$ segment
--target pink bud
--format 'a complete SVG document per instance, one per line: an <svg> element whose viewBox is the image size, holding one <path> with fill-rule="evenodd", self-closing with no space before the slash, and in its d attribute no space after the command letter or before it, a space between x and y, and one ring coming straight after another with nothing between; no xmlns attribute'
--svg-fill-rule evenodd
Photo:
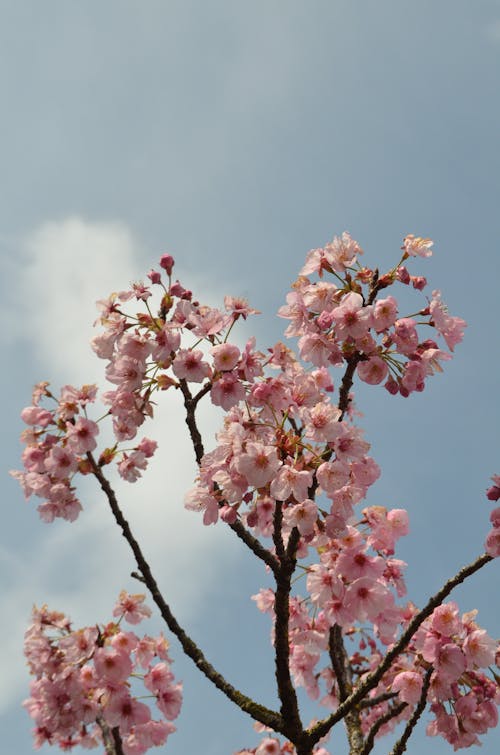
<svg viewBox="0 0 500 755"><path fill-rule="evenodd" d="M489 488L486 492L486 496L488 500L495 501L499 500L500 496L500 487L493 485L493 486Z"/></svg>
<svg viewBox="0 0 500 755"><path fill-rule="evenodd" d="M409 284L411 279L408 271L405 266L400 266L397 271L397 279L402 283L406 285L408 285Z"/></svg>
<svg viewBox="0 0 500 755"><path fill-rule="evenodd" d="M147 276L151 281L154 284L159 284L161 281L161 274L156 271L152 270L147 274Z"/></svg>
<svg viewBox="0 0 500 755"><path fill-rule="evenodd" d="M420 291L424 289L427 284L427 281L425 277L421 276L411 276L411 280L412 284L415 289Z"/></svg>
<svg viewBox="0 0 500 755"><path fill-rule="evenodd" d="M166 271L169 276L171 275L174 264L174 258L168 254L164 254L160 259L160 266Z"/></svg>

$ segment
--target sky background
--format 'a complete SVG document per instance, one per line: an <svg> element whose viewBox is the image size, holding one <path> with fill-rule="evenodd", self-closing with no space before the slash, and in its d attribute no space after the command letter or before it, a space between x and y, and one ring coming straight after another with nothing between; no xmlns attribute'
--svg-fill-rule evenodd
<svg viewBox="0 0 500 755"><path fill-rule="evenodd" d="M408 0L283 2L77 0L0 2L0 165L0 232L2 347L1 599L0 708L3 752L31 753L31 723L19 704L27 696L28 680L22 656L22 640L33 602L69 612L76 626L107 620L119 589L138 590L128 575L134 566L96 486L87 480L81 490L85 510L76 524L45 525L6 471L20 466L20 410L30 402L32 384L45 378L55 385L102 381L103 367L89 349L96 300L141 278L166 251L176 256L178 277L203 301L216 305L226 293L245 296L263 313L237 335L243 341L254 330L261 349L281 338L285 323L274 316L309 251L347 229L365 250L364 263L384 270L396 263L402 238L410 232L435 239L435 257L416 261L412 272L425 275L455 313L469 322L465 340L441 375L430 380L424 394L392 398L382 388L356 390L361 423L383 472L367 503L409 508L411 531L396 553L408 563L409 598L420 604L463 565L482 552L490 508L483 495L491 474L499 471L498 334L500 123L500 2L496 0ZM267 577L223 527L204 528L199 517L183 510L182 499L196 471L176 397L167 395L161 416L146 431L161 447L143 483L119 486L120 497L172 607L210 659L237 687L275 706L268 622L250 599ZM175 675L184 681L185 705L165 752L221 755L258 742L249 721L200 677L172 638ZM491 564L454 594L463 610L479 608L479 622L495 637L499 628L498 573ZM445 743L425 737L422 723L409 751L437 755L451 751ZM208 447L213 442L219 415L208 407L202 411ZM484 755L500 752L500 735L495 731L484 740ZM160 630L155 620L144 631ZM387 741L376 752L388 753Z"/></svg>

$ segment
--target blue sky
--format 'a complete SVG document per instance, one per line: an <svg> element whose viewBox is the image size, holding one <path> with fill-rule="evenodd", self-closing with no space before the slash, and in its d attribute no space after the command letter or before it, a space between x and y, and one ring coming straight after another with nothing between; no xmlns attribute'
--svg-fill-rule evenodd
<svg viewBox="0 0 500 755"><path fill-rule="evenodd" d="M77 524L46 527L6 473L19 465L20 413L36 380L49 379L56 385L102 380L102 368L88 348L97 299L143 276L166 250L176 257L180 279L213 304L229 293L246 296L263 314L253 323L261 347L281 339L284 323L275 316L308 251L347 229L365 250L365 263L387 268L394 263L404 234L414 233L435 239L435 256L414 266L442 293L452 312L468 320L467 336L443 374L431 380L425 392L407 400L390 398L381 388L356 391L364 429L383 472L368 502L409 509L411 530L397 554L408 562L410 597L419 603L482 550L490 510L483 496L490 475L498 471L498 274L500 1L496 0L381 0L374 2L237 2L94 0L9 3L0 1L0 92L2 107L0 234L3 404L1 497L4 516L0 547L3 639L0 708L5 752L31 753L30 722L19 706L28 691L21 640L34 601L70 612L78 625L103 620L120 588L137 589L128 575L133 565L94 486L84 487L85 512ZM267 578L222 528L206 528L182 508L183 491L190 486L195 469L179 410L170 401L154 432L162 451L142 485L123 487L122 496L171 604L214 663L243 689L274 705L273 674L267 623L249 598ZM176 672L185 682L185 707L167 752L226 754L256 741L249 722L199 678L171 640ZM479 621L495 636L500 622L495 564L489 566L455 594L463 610L479 607ZM421 729L413 747L431 755L450 751L441 741L425 739ZM209 443L217 427L217 413L206 408L203 418ZM486 737L483 754L500 750L499 734Z"/></svg>

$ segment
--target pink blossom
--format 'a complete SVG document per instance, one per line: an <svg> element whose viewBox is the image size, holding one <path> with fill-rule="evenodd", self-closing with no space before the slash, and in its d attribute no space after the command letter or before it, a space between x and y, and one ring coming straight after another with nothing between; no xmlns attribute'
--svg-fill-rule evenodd
<svg viewBox="0 0 500 755"><path fill-rule="evenodd" d="M318 403L310 409L304 410L305 430L306 436L316 441L334 441L342 431L339 421L342 412L337 408L328 403Z"/></svg>
<svg viewBox="0 0 500 755"><path fill-rule="evenodd" d="M246 444L246 451L240 455L236 461L236 467L239 473L245 477L249 485L258 488L263 487L273 479L282 463L279 459L273 446L266 446L260 443L250 442Z"/></svg>
<svg viewBox="0 0 500 755"><path fill-rule="evenodd" d="M168 720L174 720L179 714L182 703L182 685L179 684L167 686L157 693L157 706L163 714Z"/></svg>
<svg viewBox="0 0 500 755"><path fill-rule="evenodd" d="M415 321L411 318L403 318L396 321L395 325L395 329L393 334L393 338L400 352L407 356L411 356L415 351L418 345L418 336L415 325Z"/></svg>
<svg viewBox="0 0 500 755"><path fill-rule="evenodd" d="M28 425L45 427L49 424L54 421L53 414L47 410L37 406L31 406L22 410L21 415L21 419Z"/></svg>
<svg viewBox="0 0 500 755"><path fill-rule="evenodd" d="M415 704L419 701L423 684L423 680L420 674L409 671L405 671L396 675L392 684L392 691L399 693L399 699L403 702L411 704Z"/></svg>
<svg viewBox="0 0 500 755"><path fill-rule="evenodd" d="M118 465L118 471L121 477L127 481L132 483L138 480L142 474L142 470L146 469L147 465L147 460L145 454L139 451L135 451L129 455L124 452L122 460Z"/></svg>
<svg viewBox="0 0 500 755"><path fill-rule="evenodd" d="M134 625L139 623L146 617L151 616L151 609L144 604L145 595L141 594L130 594L123 590L120 593L118 600L113 610L113 616L122 616L129 623Z"/></svg>
<svg viewBox="0 0 500 755"><path fill-rule="evenodd" d="M466 322L460 318L450 316L445 305L441 300L441 292L437 290L432 292L432 299L429 306L430 313L434 326L444 338L450 351L454 351L454 346L463 340L463 331L466 326Z"/></svg>
<svg viewBox="0 0 500 755"><path fill-rule="evenodd" d="M380 333L392 326L395 322L397 318L397 303L394 297L389 296L385 299L379 300L375 303L372 314L372 320L373 326L377 333Z"/></svg>
<svg viewBox="0 0 500 755"><path fill-rule="evenodd" d="M371 309L364 306L362 295L354 292L350 292L344 296L340 304L332 313L332 317L335 322L335 331L337 338L344 339L350 336L354 338L362 337L367 331L370 326Z"/></svg>
<svg viewBox="0 0 500 755"><path fill-rule="evenodd" d="M236 365L240 357L240 349L234 345L228 343L224 343L213 347L212 346L211 353L214 358L214 366L217 371L231 371Z"/></svg>
<svg viewBox="0 0 500 755"><path fill-rule="evenodd" d="M316 474L318 482L322 489L329 497L333 497L337 491L343 487L349 481L350 475L350 470L349 465L341 461L337 460L333 462L324 462L319 466Z"/></svg>
<svg viewBox="0 0 500 755"><path fill-rule="evenodd" d="M373 620L388 607L391 607L393 600L392 595L380 581L372 579L368 577L361 577L350 584L347 588L345 599L346 606L358 620Z"/></svg>
<svg viewBox="0 0 500 755"><path fill-rule="evenodd" d="M210 393L212 403L217 406L220 406L227 411L244 399L246 395L244 387L235 373L223 373L218 379L214 380Z"/></svg>
<svg viewBox="0 0 500 755"><path fill-rule="evenodd" d="M408 234L404 239L402 248L407 255L411 256L430 257L432 254L433 241L428 238L417 237L412 234Z"/></svg>
<svg viewBox="0 0 500 755"><path fill-rule="evenodd" d="M203 360L203 353L199 350L180 349L177 354L173 362L173 371L177 378L181 379L185 379L190 382L202 383L205 378L210 376L211 372L209 364Z"/></svg>
<svg viewBox="0 0 500 755"><path fill-rule="evenodd" d="M297 527L301 535L306 536L313 534L318 514L317 504L313 500L306 499L305 501L288 507L284 513L284 519L288 526L293 527Z"/></svg>
<svg viewBox="0 0 500 755"><path fill-rule="evenodd" d="M372 385L377 385L387 378L388 370L386 362L378 356L372 356L367 360L360 362L357 367L357 372L361 380Z"/></svg>
<svg viewBox="0 0 500 755"><path fill-rule="evenodd" d="M494 639L490 637L484 629L476 629L469 634L466 638L463 645L463 649L469 667L471 665L481 668L486 668L495 663L495 656L498 649L498 643Z"/></svg>
<svg viewBox="0 0 500 755"><path fill-rule="evenodd" d="M116 685L122 683L130 676L133 666L128 654L109 646L105 647L99 647L95 650L94 657L94 663L97 675L106 684L111 684Z"/></svg>
<svg viewBox="0 0 500 755"><path fill-rule="evenodd" d="M283 465L279 470L277 476L271 481L270 492L271 496L277 500L286 501L292 494L297 502L302 502L307 498L308 492L308 488L312 485L313 479L310 471L296 469L288 465Z"/></svg>

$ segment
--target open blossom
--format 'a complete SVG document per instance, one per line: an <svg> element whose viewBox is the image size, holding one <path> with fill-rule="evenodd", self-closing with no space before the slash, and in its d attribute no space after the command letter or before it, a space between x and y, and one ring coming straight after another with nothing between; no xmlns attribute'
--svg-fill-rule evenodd
<svg viewBox="0 0 500 755"><path fill-rule="evenodd" d="M423 684L423 680L421 675L415 672L405 671L396 675L392 684L392 691L399 693L399 699L403 702L414 704L419 701Z"/></svg>
<svg viewBox="0 0 500 755"><path fill-rule="evenodd" d="M130 594L123 590L120 593L118 601L113 610L113 616L123 616L126 621L131 624L137 624L145 618L151 616L151 610L148 606L144 605L145 596L142 594Z"/></svg>
<svg viewBox="0 0 500 755"><path fill-rule="evenodd" d="M428 238L417 237L412 234L410 234L405 237L402 248L405 252L407 254L411 256L430 257L432 254L433 241Z"/></svg>
<svg viewBox="0 0 500 755"><path fill-rule="evenodd" d="M190 382L200 383L211 374L211 370L209 364L203 360L203 352L196 349L192 350L184 349L179 349L173 363L173 371L177 378L181 379L185 379Z"/></svg>
<svg viewBox="0 0 500 755"><path fill-rule="evenodd" d="M236 467L239 473L245 477L249 485L259 488L264 486L273 479L281 465L280 461L273 446L266 446L260 443L250 442L246 444L246 451L239 456L236 461Z"/></svg>

